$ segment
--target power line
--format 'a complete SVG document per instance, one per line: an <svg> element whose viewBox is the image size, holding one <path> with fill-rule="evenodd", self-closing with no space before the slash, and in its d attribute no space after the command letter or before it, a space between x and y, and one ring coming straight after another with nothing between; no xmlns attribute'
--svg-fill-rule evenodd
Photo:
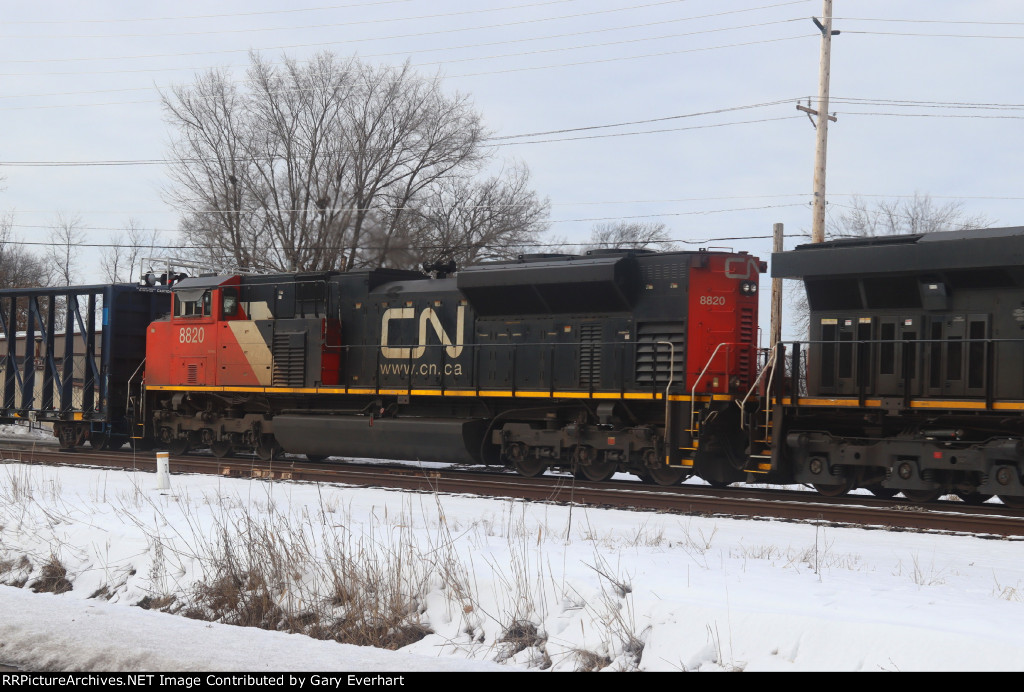
<svg viewBox="0 0 1024 692"><path fill-rule="evenodd" d="M199 15L165 16L161 17L90 19L13 20L4 20L5 25L69 24L102 23L106 24L136 22L171 21L252 16L301 13L360 7L371 7L410 2L414 0L379 0L375 2L362 2L339 5L331 5L309 8L296 8L292 9Z"/></svg>
<svg viewBox="0 0 1024 692"><path fill-rule="evenodd" d="M771 209L799 207L807 206L803 203L786 203L784 204L766 205L680 212L668 212L664 213L617 216L592 217L548 220L548 224L593 222L602 221L620 221L638 219L666 217L699 216L715 214L766 210ZM124 231L124 228L75 225L75 231ZM11 223L10 228L35 229L52 229L54 225ZM51 241L17 241L17 244L34 245L62 245ZM154 227L145 229L151 231L162 233L179 233L181 229L174 229ZM98 247L116 247L116 244L99 244ZM389 207L381 207L382 210L394 209ZM94 246L89 244L81 244L86 247Z"/></svg>
<svg viewBox="0 0 1024 692"><path fill-rule="evenodd" d="M879 18L849 17L833 17L837 21L859 21L889 23L935 24L966 25L1005 26L1018 25L1024 25L1024 22L1008 21L955 20L923 19Z"/></svg>
<svg viewBox="0 0 1024 692"><path fill-rule="evenodd" d="M351 21L327 24L323 23L283 27L262 27L239 29L230 29L220 28L212 30L141 34L92 34L34 35L27 37L33 39L75 39L150 38L177 37L185 36L218 35L275 31L296 31L310 29L325 29L370 24L392 23L408 21L418 21L513 10L579 1L577 0L546 0L548 1L493 8L484 8L419 16L393 17ZM640 7L687 1L685 0L665 0ZM4 39L15 39L26 38L23 34L16 35L0 35ZM585 16L592 13L584 13L576 16ZM605 10L609 12L622 10Z"/></svg>
<svg viewBox="0 0 1024 692"><path fill-rule="evenodd" d="M110 243L77 243L74 247L106 249L121 248L136 248L144 250L229 250L225 247L210 248L206 245L181 244L165 246L147 244L136 246L121 245ZM484 249L508 249L508 246L491 243L478 244L468 243L445 244L441 243L404 245L402 250L461 250ZM657 245L672 244L703 245L710 243L729 241L745 241L772 238L770 234L695 239L685 238L673 238L650 242ZM524 243L520 246L524 249L535 248L587 247L594 242L582 242ZM66 244L41 241L8 240L5 244L20 246L29 246L60 247ZM298 249L309 251L326 250L336 250L335 246L305 245ZM357 249L365 251L387 250L386 246L364 245ZM285 249L274 245L273 250Z"/></svg>
<svg viewBox="0 0 1024 692"><path fill-rule="evenodd" d="M652 130L571 137L499 143L495 146L503 146L587 140L607 138L656 134L694 130L710 129L738 125L755 124L797 119L803 119L799 114L784 116L732 122L690 126Z"/></svg>
<svg viewBox="0 0 1024 692"><path fill-rule="evenodd" d="M739 48L806 38L814 34L806 34L781 38L760 40L707 47L677 50L631 56L622 56L613 58L597 59L558 64L517 68L463 74L445 75L447 79L484 76L589 65L610 63L703 52L733 48ZM94 103L62 104L1 107L0 111L29 110L40 110L61 108L100 107L134 105L159 102L155 99L144 99L142 100ZM444 62L410 65L414 68L447 64ZM48 73L73 75L80 73ZM1 74L0 76L12 76Z"/></svg>
<svg viewBox="0 0 1024 692"><path fill-rule="evenodd" d="M806 1L804 0L791 0L781 3L751 8L652 22L618 26L534 37L520 38L456 46L445 46L392 53L372 54L361 57L368 58L392 57L398 55L412 55L420 53L461 50L484 47L541 41L612 32L617 32L692 21L779 7ZM127 91L150 91L152 86L140 87L64 92L46 92L30 94L0 94L0 99L99 94L104 93L119 93ZM450 33L450 30L410 34L397 37L376 37L349 39L341 43L356 43L414 37L444 33ZM190 68L155 68L151 71L202 70L201 66ZM205 53L195 53L183 54L179 53L160 56L144 56L148 57L176 57ZM708 32L727 30L735 27L723 29L708 30ZM272 63L280 66L281 61ZM765 24L756 24L751 26L761 26Z"/></svg>
<svg viewBox="0 0 1024 692"><path fill-rule="evenodd" d="M673 203L764 199L771 200L780 200L790 198L809 198L811 193L781 193L765 195L736 195L674 198L550 202L548 206L557 207L661 204ZM1024 201L1024 195L940 195L928 194L932 200ZM150 209L146 210L89 210L76 212L81 215L114 214L129 216L140 214L165 213L178 213L171 209ZM913 199L916 195L851 192L846 193L831 192L829 198L845 197L856 198ZM29 214L53 214L53 209L12 209L3 213L12 215ZM209 215L238 214L242 212L225 210L201 210L188 212L194 214ZM512 207L521 205L475 205L473 209L491 209ZM343 212L354 212L362 210L356 207L343 208L331 207L330 211ZM297 213L310 210L309 209L276 209L279 213ZM110 228L108 230L126 230Z"/></svg>
<svg viewBox="0 0 1024 692"><path fill-rule="evenodd" d="M419 52L435 52L439 50L453 50L503 44L568 37L587 34L646 27L726 15L750 10L733 11L636 25L562 34L546 37L520 39L456 47L450 47L371 55L364 57L390 57L396 55L406 55ZM251 48L216 51L202 51L190 53L157 54L100 58L91 57L36 60L9 60L6 62L78 62L82 61L143 59L165 57L177 57L223 53L251 53ZM177 68L144 68L128 70L95 70L88 73L76 72L40 72L18 73L0 73L0 76L49 76L127 74L206 69L201 67ZM311 48L337 45L341 43L355 43L364 41L387 40L393 38L405 38L452 32L494 28L508 25L491 25L483 27L475 27L467 29L447 29L442 31L424 32L395 37L364 39L278 46L262 49L267 51L294 48ZM659 39L764 26L775 23L785 23L799 20L789 19L750 25L706 30L646 39L636 39L632 42ZM470 59L479 60L523 56L558 50L575 50L612 45L623 42L592 44L585 46L532 51ZM425 67L441 65L463 61L463 59L415 64L414 67ZM141 89L100 90L81 92L67 92L72 94L81 93L107 93ZM551 21L548 19L537 19L524 22ZM780 5L770 5L755 9L763 9ZM126 103L141 103L152 102L148 100ZM62 94L37 94L43 96ZM102 105L123 105L121 104L98 104ZM788 2L781 5L792 4Z"/></svg>
<svg viewBox="0 0 1024 692"><path fill-rule="evenodd" d="M1013 40L1019 40L1024 39L1024 36L992 35L954 34L914 32L899 32L865 31L851 30L843 29L843 33L853 34L887 36L914 37L958 38L1000 40L1004 39Z"/></svg>
<svg viewBox="0 0 1024 692"><path fill-rule="evenodd" d="M829 101L861 105L880 105L902 107L946 108L955 109L959 108L982 109L1002 109L1013 110L1024 109L1024 104L1017 104L982 102L948 101L932 101L853 97L832 97Z"/></svg>
<svg viewBox="0 0 1024 692"><path fill-rule="evenodd" d="M491 137L487 141L500 141L517 138L521 138L565 133L643 124L686 118L725 113L790 103L794 99L781 99L773 101L725 108L679 115L667 116L642 120L626 121L618 123L543 131L514 135Z"/></svg>
<svg viewBox="0 0 1024 692"><path fill-rule="evenodd" d="M507 140L558 134L611 128L689 118L778 105L790 102L794 99L782 99L774 101L726 108L708 111L607 124L578 127L503 136L483 139L484 142L492 142L499 146L518 143ZM131 160L55 161L0 161L0 166L37 167L124 166L133 165L164 165L173 162L168 159L141 159ZM185 162L206 162L217 160L213 158L203 159L189 158ZM733 124L745 124L749 122L763 122L757 120L737 123L728 123L712 125L718 127ZM645 133L621 133L622 136ZM779 119L786 119L800 116L787 116ZM566 141L572 137L561 140L546 140L549 141ZM658 130L650 132L661 132L669 130Z"/></svg>

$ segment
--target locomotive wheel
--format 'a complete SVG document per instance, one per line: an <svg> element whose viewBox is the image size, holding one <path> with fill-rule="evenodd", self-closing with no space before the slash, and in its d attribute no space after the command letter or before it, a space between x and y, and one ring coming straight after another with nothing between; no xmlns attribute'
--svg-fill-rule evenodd
<svg viewBox="0 0 1024 692"><path fill-rule="evenodd" d="M547 467L547 463L540 459L524 458L513 462L513 467L518 474L530 478L539 476L543 474Z"/></svg>
<svg viewBox="0 0 1024 692"><path fill-rule="evenodd" d="M956 494L965 504L972 505L982 505L995 495L990 494L973 492L974 493L962 492L957 492Z"/></svg>
<svg viewBox="0 0 1024 692"><path fill-rule="evenodd" d="M608 480L617 472L617 463L606 461L594 461L588 464L578 466L576 472L576 477L582 480L587 480L593 482L603 482Z"/></svg>
<svg viewBox="0 0 1024 692"><path fill-rule="evenodd" d="M272 435L263 435L255 450L257 457L264 461L269 461L279 459L283 450Z"/></svg>
<svg viewBox="0 0 1024 692"><path fill-rule="evenodd" d="M187 454L191 447L190 440L186 437L180 437L169 441L167 445L169 453L176 456Z"/></svg>
<svg viewBox="0 0 1024 692"><path fill-rule="evenodd" d="M1024 509L1024 498L1013 496L999 496L999 499L1008 507L1014 509Z"/></svg>
<svg viewBox="0 0 1024 692"><path fill-rule="evenodd" d="M909 490L905 489L901 491L906 499L912 502L921 504L935 501L943 494L942 490Z"/></svg>
<svg viewBox="0 0 1024 692"><path fill-rule="evenodd" d="M108 437L106 449L113 451L120 450L128 440L128 438L122 435L112 435Z"/></svg>
<svg viewBox="0 0 1024 692"><path fill-rule="evenodd" d="M679 484L689 475L688 469L664 465L646 469L646 476L654 483L661 486L673 486Z"/></svg>
<svg viewBox="0 0 1024 692"><path fill-rule="evenodd" d="M110 437L103 433L92 433L89 438L90 447L97 450L104 450L109 448Z"/></svg>
<svg viewBox="0 0 1024 692"><path fill-rule="evenodd" d="M839 497L848 493L852 488L852 482L848 480L838 484L812 484L812 487L820 494L827 497Z"/></svg>
<svg viewBox="0 0 1024 692"><path fill-rule="evenodd" d="M232 445L229 441L215 441L210 444L211 453L217 458L227 458L233 456L234 452Z"/></svg>
<svg viewBox="0 0 1024 692"><path fill-rule="evenodd" d="M697 474L714 488L724 488L732 483L744 480L744 467L746 462L745 441L739 433L738 415L731 412L719 416L714 423L709 425L701 438L700 446L694 458L694 467Z"/></svg>
<svg viewBox="0 0 1024 692"><path fill-rule="evenodd" d="M890 499L900 492L895 489L882 486L881 484L874 484L866 486L865 488L875 496L886 499Z"/></svg>

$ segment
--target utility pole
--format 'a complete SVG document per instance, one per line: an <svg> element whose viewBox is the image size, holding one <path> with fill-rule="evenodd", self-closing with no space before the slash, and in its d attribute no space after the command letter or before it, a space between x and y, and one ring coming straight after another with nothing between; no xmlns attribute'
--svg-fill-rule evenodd
<svg viewBox="0 0 1024 692"><path fill-rule="evenodd" d="M817 117L816 121L812 120L816 126L817 136L814 175L814 198L812 228L812 243L824 242L826 173L827 131L829 120L835 121L836 117L828 115L829 96L831 37L841 32L832 30L832 0L823 0L823 17L820 22L817 18L811 18L822 34L820 57L818 111L797 104L797 109Z"/></svg>
<svg viewBox="0 0 1024 692"><path fill-rule="evenodd" d="M782 321L782 278L773 278L771 289L771 308L769 348L773 348L781 341ZM773 226L773 253L781 253L784 249L784 237L783 233L784 225L776 222Z"/></svg>

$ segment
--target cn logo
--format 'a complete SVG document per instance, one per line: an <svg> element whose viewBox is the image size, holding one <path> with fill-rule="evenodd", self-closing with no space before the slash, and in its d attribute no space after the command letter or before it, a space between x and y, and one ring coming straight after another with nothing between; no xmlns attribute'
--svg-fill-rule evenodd
<svg viewBox="0 0 1024 692"><path fill-rule="evenodd" d="M753 257L731 257L726 260L724 271L726 277L730 279L749 279L758 277L760 270L758 263Z"/></svg>
<svg viewBox="0 0 1024 692"><path fill-rule="evenodd" d="M454 343L443 327L437 313L431 308L425 308L419 314L418 345L414 347L398 347L389 345L389 324L395 320L416 319L416 312L414 308L392 308L385 311L382 316L381 327L381 353L385 358L398 359L418 359L426 353L428 326L433 330L450 358L458 358L462 351L464 344L465 306L460 305L457 309L456 339Z"/></svg>

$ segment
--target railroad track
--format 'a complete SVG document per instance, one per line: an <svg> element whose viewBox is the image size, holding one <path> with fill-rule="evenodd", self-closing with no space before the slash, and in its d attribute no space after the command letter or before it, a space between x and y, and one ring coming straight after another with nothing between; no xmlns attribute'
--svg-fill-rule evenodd
<svg viewBox="0 0 1024 692"><path fill-rule="evenodd" d="M589 483L564 475L545 475L533 479L495 469L433 468L393 464L369 465L338 461L312 463L295 457L267 462L251 457L218 459L211 456L187 455L169 459L172 474L195 473L273 480L334 483L364 487L388 488L407 491L460 494L651 511L750 519L796 521L887 530L912 530L1009 538L1024 537L1024 515L997 504L971 506L955 500L919 505L861 495L832 498L797 490L742 487L717 489L701 485L664 487L632 482ZM36 443L0 446L1 458L29 463L96 466L152 472L157 467L154 453L83 451L73 453L61 452L53 447Z"/></svg>

